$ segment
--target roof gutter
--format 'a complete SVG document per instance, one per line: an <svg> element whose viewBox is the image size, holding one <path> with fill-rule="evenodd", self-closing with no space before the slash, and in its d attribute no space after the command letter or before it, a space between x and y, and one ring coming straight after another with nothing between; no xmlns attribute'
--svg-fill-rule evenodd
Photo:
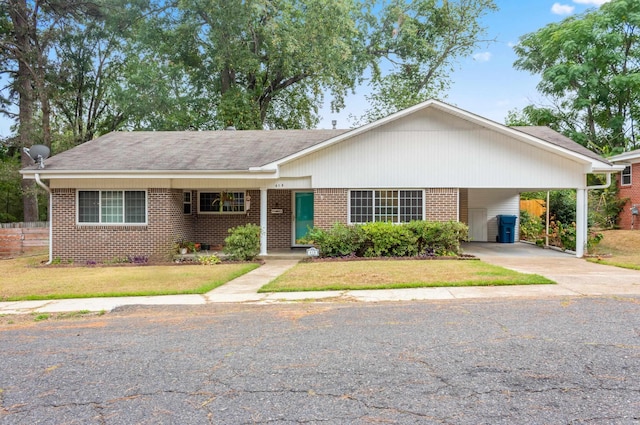
<svg viewBox="0 0 640 425"><path fill-rule="evenodd" d="M41 187L48 193L49 197L48 209L49 231L49 258L46 264L49 265L53 262L52 251L52 209L52 190L41 181L39 173L35 173L35 180L37 184Z"/></svg>

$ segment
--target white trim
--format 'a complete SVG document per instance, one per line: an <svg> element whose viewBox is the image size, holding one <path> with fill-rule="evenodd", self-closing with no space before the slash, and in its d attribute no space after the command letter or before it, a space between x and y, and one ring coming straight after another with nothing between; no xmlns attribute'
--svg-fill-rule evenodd
<svg viewBox="0 0 640 425"><path fill-rule="evenodd" d="M356 188L347 190L347 225L360 224L365 224L369 222L351 222L351 191L370 191L374 192L372 209L374 209L373 214L374 220L371 222L375 222L375 191L398 191L398 204L400 201L400 191L418 191L422 193L422 201L421 205L422 211L422 216L421 220L425 222L426 216L426 195L425 197L426 190L417 188L369 188ZM391 222L394 224L402 224L407 222L400 222L400 205L398 205L398 222Z"/></svg>
<svg viewBox="0 0 640 425"><path fill-rule="evenodd" d="M75 204L76 213L75 214L75 222L76 226L83 226L92 227L104 226L115 227L136 226L143 227L148 225L149 208L148 191L145 189L111 189L79 188L76 189ZM126 205L124 192L144 192L145 196L145 221L142 223L133 223L125 222L117 223L107 222L102 222L102 192L123 192L123 220L126 219L126 211L125 209ZM79 192L98 192L99 194L98 216L99 222L80 222L79 217L80 213L79 202Z"/></svg>
<svg viewBox="0 0 640 425"><path fill-rule="evenodd" d="M291 190L291 207L292 211L291 218L291 247L307 247L311 245L297 244L296 241L296 204L295 193L310 193L314 195L314 225L315 223L315 192L312 190Z"/></svg>
<svg viewBox="0 0 640 425"><path fill-rule="evenodd" d="M189 215L193 214L193 191L189 190L183 190L183 215ZM189 213L184 213L185 205L189 205ZM185 196L188 192L189 196L189 202L185 202Z"/></svg>
<svg viewBox="0 0 640 425"><path fill-rule="evenodd" d="M260 191L260 256L267 256L268 236L267 237L268 221L267 210L268 190L265 188L261 188Z"/></svg>
<svg viewBox="0 0 640 425"><path fill-rule="evenodd" d="M625 178L624 170L621 171L620 185L625 187L633 185L632 184L632 175L633 173L632 168L633 168L631 164L626 166L625 165L625 170L628 166L629 170L628 176L629 178L629 183L624 183L624 176Z"/></svg>
<svg viewBox="0 0 640 425"><path fill-rule="evenodd" d="M480 116L436 100L429 100L390 115L386 117L307 148L259 168L263 170L277 169L279 166L328 147L414 113L420 110L431 107L456 116L483 127L501 133L529 144L574 160L590 165L592 169L615 171L615 166L606 163L554 144L537 137L495 122Z"/></svg>

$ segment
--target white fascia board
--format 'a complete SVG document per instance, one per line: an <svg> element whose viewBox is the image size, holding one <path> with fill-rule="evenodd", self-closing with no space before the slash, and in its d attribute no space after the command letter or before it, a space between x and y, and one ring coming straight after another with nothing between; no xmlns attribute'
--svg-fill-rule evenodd
<svg viewBox="0 0 640 425"><path fill-rule="evenodd" d="M617 165L612 165L608 167L593 167L591 171L591 173L596 174L600 174L615 173L620 172L624 170L625 166L624 164L615 164Z"/></svg>
<svg viewBox="0 0 640 425"><path fill-rule="evenodd" d="M634 163L640 162L640 150L633 150L635 151L628 152L610 157L607 159L611 162L620 163L625 163L628 165Z"/></svg>
<svg viewBox="0 0 640 425"><path fill-rule="evenodd" d="M130 170L106 171L80 171L58 170L32 170L28 169L19 171L25 179L34 179L36 174L40 175L41 179L99 179L103 178L108 179L118 178L139 179L173 179L177 178L190 179L266 179L270 180L278 178L278 172L274 169L270 170L214 171L134 171Z"/></svg>

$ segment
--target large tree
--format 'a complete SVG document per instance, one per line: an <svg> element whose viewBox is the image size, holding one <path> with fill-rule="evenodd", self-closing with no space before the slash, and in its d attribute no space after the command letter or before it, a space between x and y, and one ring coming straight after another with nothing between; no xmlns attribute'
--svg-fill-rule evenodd
<svg viewBox="0 0 640 425"><path fill-rule="evenodd" d="M4 0L0 5L2 16L0 47L0 62L3 66L2 73L8 74L11 83L9 96L3 96L5 100L13 96L18 98L17 129L17 138L19 147L29 147L37 142L51 146L51 133L50 120L51 116L50 99L51 87L47 78L50 70L50 54L52 46L59 34L59 29L66 21L85 14L98 15L97 7L94 3L83 0ZM36 221L39 217L35 186L31 180L22 180L24 217L24 221ZM22 166L31 165L31 159L22 152ZM4 113L13 114L12 110L5 110Z"/></svg>
<svg viewBox="0 0 640 425"><path fill-rule="evenodd" d="M531 107L524 112L534 119L546 116L559 129L583 144L604 154L638 147L636 126L640 115L640 105L637 101L640 96L640 3L636 0L613 0L596 10L551 24L533 33L523 36L515 49L518 58L515 64L516 68L540 75L539 91L551 99L551 106Z"/></svg>
<svg viewBox="0 0 640 425"><path fill-rule="evenodd" d="M482 43L485 30L479 22L484 15L497 9L493 0L418 0L367 1L339 0L321 3L314 0L251 0L243 2L229 2L222 0L185 0L179 3L178 22L166 36L174 50L172 60L179 60L192 70L190 76L200 82L211 94L216 106L214 120L221 126L232 124L239 128L291 128L312 127L318 122L317 112L326 95L331 98L334 111L343 108L345 96L363 82L365 73L371 76L367 83L372 91L369 110L361 121L370 121L429 98L443 95L449 84L449 74L457 59L470 54Z"/></svg>
<svg viewBox="0 0 640 425"><path fill-rule="evenodd" d="M492 0L422 0L416 1L392 0L381 8L373 4L366 17L371 29L367 47L373 66L371 84L372 94L368 96L369 108L362 121L371 121L431 98L443 97L451 83L450 77L459 59L470 55L481 46L493 41L485 38L487 29L481 25L481 18L498 9Z"/></svg>

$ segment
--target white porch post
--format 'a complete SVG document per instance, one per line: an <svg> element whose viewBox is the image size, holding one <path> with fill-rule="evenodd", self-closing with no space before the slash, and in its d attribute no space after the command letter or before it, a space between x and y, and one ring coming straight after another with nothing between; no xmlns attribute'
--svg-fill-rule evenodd
<svg viewBox="0 0 640 425"><path fill-rule="evenodd" d="M587 226L588 226L587 219L586 189L577 189L576 198L576 257L580 258L584 256L584 251L586 242Z"/></svg>
<svg viewBox="0 0 640 425"><path fill-rule="evenodd" d="M260 256L267 256L267 189L260 188L260 193L260 250Z"/></svg>

